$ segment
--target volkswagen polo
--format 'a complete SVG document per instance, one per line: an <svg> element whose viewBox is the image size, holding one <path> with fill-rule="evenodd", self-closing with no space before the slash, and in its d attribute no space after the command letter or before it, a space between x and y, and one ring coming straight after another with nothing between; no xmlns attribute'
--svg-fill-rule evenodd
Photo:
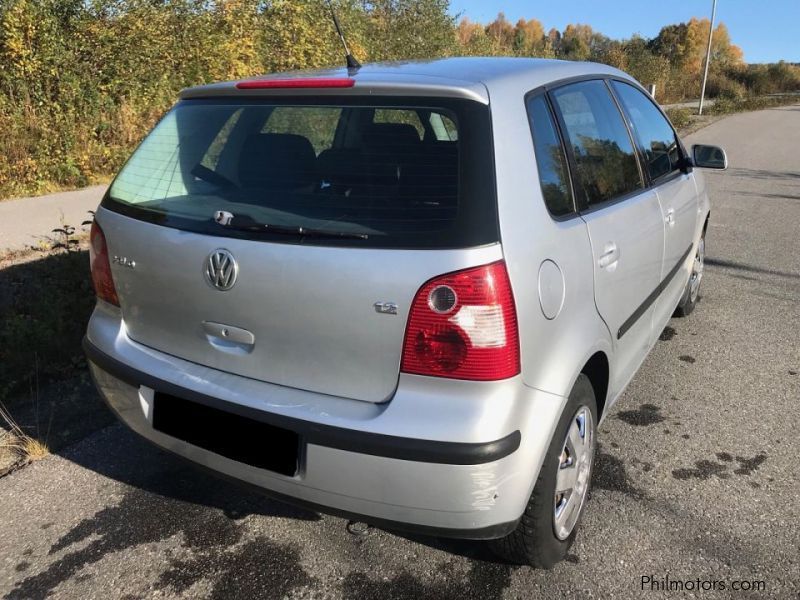
<svg viewBox="0 0 800 600"><path fill-rule="evenodd" d="M598 424L632 378L672 314L688 315L698 303L710 206L700 167L725 168L723 150L699 145L688 153L660 108L631 76L605 65L532 59L447 59L272 76L187 89L123 167L102 200L91 233L91 274L98 299L84 342L94 381L110 407L127 426L164 449L292 502L379 526L436 535L487 540L507 560L547 567L562 559L572 541L589 490Z"/></svg>

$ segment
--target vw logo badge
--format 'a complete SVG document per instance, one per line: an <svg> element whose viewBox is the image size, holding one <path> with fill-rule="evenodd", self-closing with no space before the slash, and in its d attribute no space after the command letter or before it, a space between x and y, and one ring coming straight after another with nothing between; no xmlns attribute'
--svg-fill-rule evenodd
<svg viewBox="0 0 800 600"><path fill-rule="evenodd" d="M216 249L206 258L204 271L207 281L215 288L220 291L226 291L231 289L236 283L238 272L238 265L234 257L228 250L222 249Z"/></svg>

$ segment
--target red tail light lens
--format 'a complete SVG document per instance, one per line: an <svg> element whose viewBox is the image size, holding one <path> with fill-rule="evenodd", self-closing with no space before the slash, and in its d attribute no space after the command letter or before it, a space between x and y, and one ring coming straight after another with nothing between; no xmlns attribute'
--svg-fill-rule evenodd
<svg viewBox="0 0 800 600"><path fill-rule="evenodd" d="M97 223L93 221L90 234L90 267L93 284L97 297L114 305L119 306L119 302L112 276L106 240L103 231Z"/></svg>
<svg viewBox="0 0 800 600"><path fill-rule="evenodd" d="M415 297L410 312L403 349L401 370L406 373L461 379L487 381L509 378L519 373L520 367L518 332L516 314L510 283L504 261L500 261L492 264L440 276L424 284Z"/></svg>

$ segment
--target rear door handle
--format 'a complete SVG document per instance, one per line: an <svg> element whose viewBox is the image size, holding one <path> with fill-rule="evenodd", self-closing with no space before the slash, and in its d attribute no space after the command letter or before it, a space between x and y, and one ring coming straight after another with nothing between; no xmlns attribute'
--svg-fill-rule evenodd
<svg viewBox="0 0 800 600"><path fill-rule="evenodd" d="M603 253L598 260L598 265L602 268L612 267L619 259L620 253L617 245L613 242L607 242L604 247Z"/></svg>
<svg viewBox="0 0 800 600"><path fill-rule="evenodd" d="M221 351L234 354L245 354L249 353L253 350L255 342L254 334L247 330L232 326L214 322L204 321L202 324L208 342L215 348Z"/></svg>
<svg viewBox="0 0 800 600"><path fill-rule="evenodd" d="M667 224L671 225L669 226L674 226L675 222L675 212L674 208L669 208L666 212L665 220Z"/></svg>

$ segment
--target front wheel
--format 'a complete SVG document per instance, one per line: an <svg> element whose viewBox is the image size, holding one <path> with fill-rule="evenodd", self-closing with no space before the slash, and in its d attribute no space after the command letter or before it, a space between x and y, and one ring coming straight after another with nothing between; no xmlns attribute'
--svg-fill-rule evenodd
<svg viewBox="0 0 800 600"><path fill-rule="evenodd" d="M692 272L681 300L673 315L677 317L686 317L694 310L700 298L699 294L700 286L703 277L705 253L705 233L703 233L699 241L695 257L692 268Z"/></svg>
<svg viewBox="0 0 800 600"><path fill-rule="evenodd" d="M576 381L563 412L548 450L528 504L516 529L504 538L490 541L490 548L502 559L517 564L526 564L541 568L550 568L565 557L576 536L577 528L588 494L596 445L597 408L593 389L588 378L581 373Z"/></svg>

